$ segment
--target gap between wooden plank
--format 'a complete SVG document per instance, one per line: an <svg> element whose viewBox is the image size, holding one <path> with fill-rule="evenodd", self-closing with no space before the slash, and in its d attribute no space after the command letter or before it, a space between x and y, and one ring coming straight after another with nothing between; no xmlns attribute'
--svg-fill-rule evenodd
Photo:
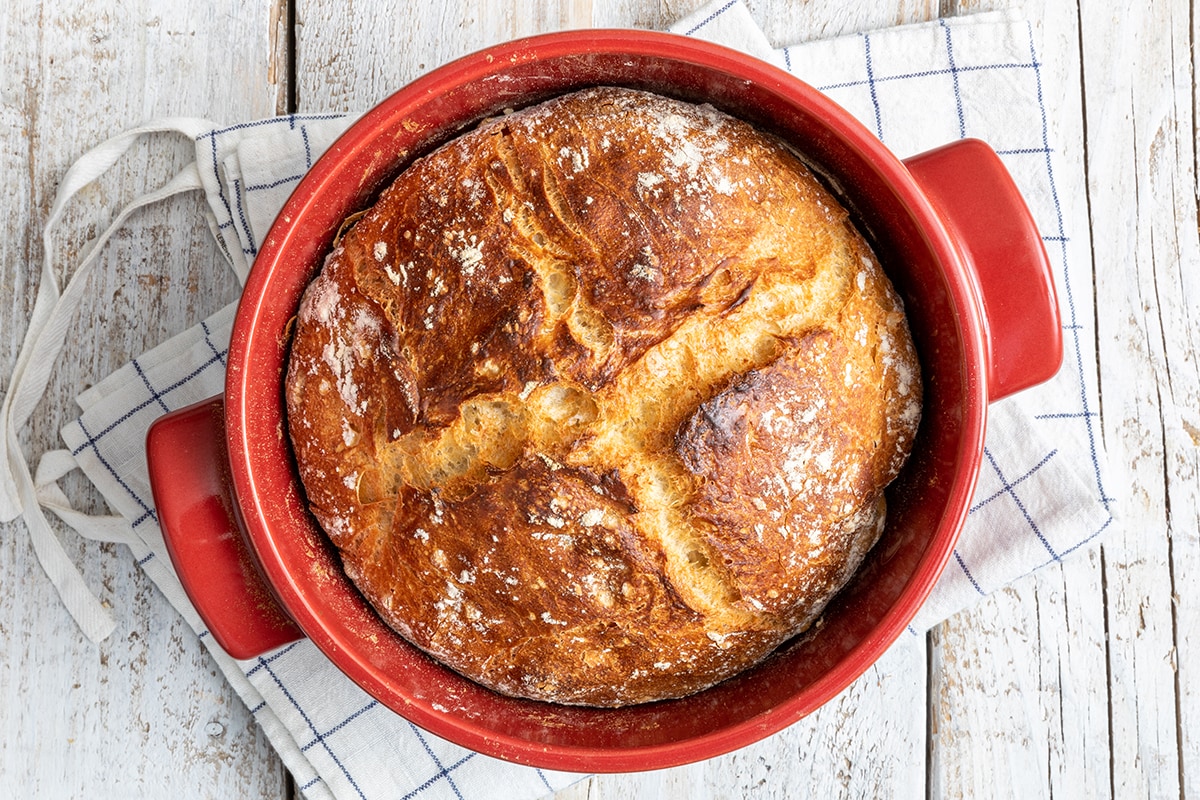
<svg viewBox="0 0 1200 800"><path fill-rule="evenodd" d="M286 26L286 46L287 82L285 95L287 114L297 114L299 103L298 93L297 56L297 40L296 29L297 23L296 0L283 0L286 4L285 22Z"/></svg>
<svg viewBox="0 0 1200 800"><path fill-rule="evenodd" d="M1109 751L1109 796L1115 798L1114 728L1112 694L1112 666L1109 618L1109 597L1107 573L1107 555L1103 544L1099 546L1101 587L1104 609L1104 658L1106 673L1105 681ZM1082 132L1081 153L1084 187L1091 186L1087 99L1086 84L1087 61L1084 57L1084 22L1080 3L1076 2L1076 25L1080 66L1080 108ZM1091 271L1093 287L1093 318L1100 321L1098 273L1094 246L1091 255ZM1094 230L1094 219L1091 192L1085 190L1083 199L1089 230ZM1097 375L1101 374L1101 356L1100 325L1096 324L1094 334L1094 343ZM1104 419L1104 395L1097 391L1097 413L1100 420ZM1103 438L1103 424L1099 433Z"/></svg>
<svg viewBox="0 0 1200 800"><path fill-rule="evenodd" d="M1171 473L1166 456L1164 459L1164 495L1166 499L1166 510L1168 546L1168 566L1171 593L1170 598L1172 641L1171 657L1173 664L1176 734L1178 753L1178 776L1180 800L1185 800L1187 789L1187 754L1185 750L1185 733L1183 723L1183 686L1180 679L1179 655L1180 639L1178 618L1179 614L1179 598L1176 580L1176 559L1171 521ZM1193 54L1191 103L1193 181L1197 180L1197 141L1196 93L1195 52L1196 41L1195 12L1195 1L1188 2L1188 38L1189 52ZM1200 230L1200 201L1197 205L1197 226ZM1167 448L1164 441L1164 457ZM1166 429L1166 422L1164 417L1164 432Z"/></svg>
<svg viewBox="0 0 1200 800"><path fill-rule="evenodd" d="M270 43L269 47L268 82L278 86L282 80L282 89L276 93L275 115L295 114L298 108L298 93L296 77L297 66L296 11L296 0L277 0L270 10L269 27Z"/></svg>

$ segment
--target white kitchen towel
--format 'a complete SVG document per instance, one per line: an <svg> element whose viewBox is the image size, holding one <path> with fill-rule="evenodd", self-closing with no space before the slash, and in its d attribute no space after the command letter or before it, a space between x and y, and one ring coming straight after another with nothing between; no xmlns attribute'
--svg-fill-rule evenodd
<svg viewBox="0 0 1200 800"><path fill-rule="evenodd" d="M780 64L845 106L902 157L966 136L982 138L1000 153L1034 211L1053 264L1064 317L1065 366L1054 381L992 405L983 472L968 521L952 562L910 630L919 633L975 599L1093 542L1114 521L1098 428L1091 263L1081 164L1065 157L1058 138L1064 116L1079 110L1046 104L1047 87L1062 85L1063 77L1041 59L1037 25L1005 15L980 15L771 49L740 1L714 3L675 25L675 31L722 42ZM301 640L255 660L235 661L210 644L215 660L256 717L308 798L532 798L553 792L579 776L509 765L459 748L419 730L374 701L345 678L309 643ZM221 392L233 308L229 307L142 356L79 396L82 416L61 432L68 449L46 455L34 481L38 502L88 534L126 541L140 564L207 643L213 641L185 597L166 557L148 485L144 449L145 430L159 414ZM352 119L344 116L297 115L194 131L191 120L179 126L197 141L197 167L162 192L201 186L208 197L213 230L239 276L243 278L272 219L305 170ZM122 518L93 522L72 513L53 481L75 465L80 466ZM10 497L7 513L29 512L28 491ZM11 447L5 469L20 483ZM5 440L16 441L7 415Z"/></svg>

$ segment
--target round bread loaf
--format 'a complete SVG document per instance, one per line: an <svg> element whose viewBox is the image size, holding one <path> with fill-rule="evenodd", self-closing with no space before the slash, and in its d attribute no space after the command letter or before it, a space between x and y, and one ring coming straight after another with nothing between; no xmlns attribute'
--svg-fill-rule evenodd
<svg viewBox="0 0 1200 800"><path fill-rule="evenodd" d="M414 645L465 676L502 693L560 703L619 706L687 695L752 666L811 624L855 571L884 528L884 488L902 467L919 423L921 387L915 354L899 299L846 212L782 142L711 108L626 89L595 87L488 121L409 166L339 241L304 296L295 327L286 390L290 436L310 509L341 552L346 573L385 621Z"/></svg>

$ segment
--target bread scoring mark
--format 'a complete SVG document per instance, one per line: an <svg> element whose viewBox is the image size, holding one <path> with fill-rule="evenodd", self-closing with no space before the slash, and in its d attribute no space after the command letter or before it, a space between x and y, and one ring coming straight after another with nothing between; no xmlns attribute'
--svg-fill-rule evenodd
<svg viewBox="0 0 1200 800"><path fill-rule="evenodd" d="M593 399L582 387L556 381L518 393L506 392L475 396L463 404L456 419L440 429L417 427L401 437L382 444L378 457L378 470L387 494L396 493L403 484L427 492L436 490L452 499L461 497L486 481L489 470L503 471L511 468L527 448L557 463L595 420L598 412Z"/></svg>
<svg viewBox="0 0 1200 800"><path fill-rule="evenodd" d="M770 615L742 600L734 580L709 543L710 532L686 510L697 480L671 452L669 442L689 414L740 375L767 365L780 355L786 339L797 338L837 313L853 282L843 254L832 250L805 281L786 271L760 275L732 310L721 307L697 310L670 336L617 375L613 382L595 392L561 380L522 388L520 392L481 393L462 404L457 419L437 430L419 426L402 437L379 444L378 468L390 493L404 485L453 500L467 495L488 482L491 472L509 470L527 451L565 466L619 474L630 493L638 527L658 541L666 557L668 579L689 606L709 616L714 631L776 626ZM603 523L603 511L587 511L579 521L588 527ZM565 521L550 515L544 522L560 529ZM761 250L777 252L777 244L759 243ZM775 228L763 228L763 236L777 235Z"/></svg>

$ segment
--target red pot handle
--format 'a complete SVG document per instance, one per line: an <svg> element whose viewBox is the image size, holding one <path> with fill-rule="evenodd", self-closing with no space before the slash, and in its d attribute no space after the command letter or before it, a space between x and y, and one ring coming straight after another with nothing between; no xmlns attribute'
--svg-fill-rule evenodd
<svg viewBox="0 0 1200 800"><path fill-rule="evenodd" d="M146 444L151 488L166 549L187 594L216 642L233 658L248 659L305 636L278 604L262 575L234 510L226 442L223 398L218 396L162 416L149 427Z"/></svg>
<svg viewBox="0 0 1200 800"><path fill-rule="evenodd" d="M1027 205L997 154L985 142L966 138L906 160L905 164L933 205L978 283L989 347L989 401L994 401L1054 377L1062 364L1062 327L1050 265L1041 237Z"/></svg>

